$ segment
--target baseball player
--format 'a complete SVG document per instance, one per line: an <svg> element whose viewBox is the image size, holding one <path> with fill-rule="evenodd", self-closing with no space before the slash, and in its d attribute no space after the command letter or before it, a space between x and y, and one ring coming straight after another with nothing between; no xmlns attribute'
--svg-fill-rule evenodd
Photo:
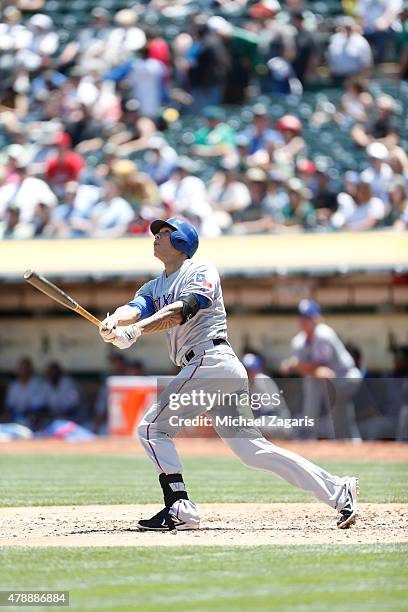
<svg viewBox="0 0 408 612"><path fill-rule="evenodd" d="M161 275L142 286L130 302L120 307L104 320L107 330L101 327L100 332L103 339L121 349L127 349L142 335L166 330L168 348L171 360L182 369L164 390L142 419L138 428L140 440L157 471L164 498L164 509L151 518L137 523L140 530L159 531L198 529L200 521L196 505L189 498L183 478L183 469L173 441L174 436L183 424L182 418L194 418L208 410L207 404L193 401L198 388L209 395L222 389L222 393L244 397L248 392L248 381L245 369L234 353L227 339L227 324L219 274L212 264L192 258L198 247L198 236L194 227L182 219L171 218L166 221L157 219L149 226L154 237L154 254L165 266ZM270 471L295 486L307 491L339 512L338 528L347 528L356 521L358 484L356 477L337 477L298 455L268 442L257 429L249 424L233 428L217 423L217 414L224 414L225 406L214 405L210 411L212 421L217 432L244 463L250 467ZM229 409L236 415L241 414L244 409L238 401ZM191 398L174 410L173 399L183 397Z"/></svg>
<svg viewBox="0 0 408 612"><path fill-rule="evenodd" d="M334 330L321 320L321 309L319 303L304 298L298 305L300 332L292 339L292 347L294 355L282 363L281 372L287 374L297 370L303 377L303 413L317 422L321 409L325 405L331 419L326 433L330 437L343 438L351 438L355 440L362 440L355 419L355 411L352 399L361 383L361 374L355 364L354 360ZM309 431L312 435L316 434L316 429Z"/></svg>

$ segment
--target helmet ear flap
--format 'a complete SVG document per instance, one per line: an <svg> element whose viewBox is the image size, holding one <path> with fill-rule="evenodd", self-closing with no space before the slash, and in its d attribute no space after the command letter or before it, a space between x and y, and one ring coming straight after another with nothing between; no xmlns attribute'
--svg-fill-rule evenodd
<svg viewBox="0 0 408 612"><path fill-rule="evenodd" d="M187 254L189 258L191 257L189 254L189 247L187 239L181 234L179 230L176 231L171 233L170 236L170 240L173 247L178 250L182 252Z"/></svg>
<svg viewBox="0 0 408 612"><path fill-rule="evenodd" d="M198 233L192 224L185 220L174 217L166 221L160 220L153 221L150 227L153 234L155 234L165 225L166 225L174 230L170 234L170 240L173 247L183 253L187 254L188 258L192 257L198 248L199 240Z"/></svg>

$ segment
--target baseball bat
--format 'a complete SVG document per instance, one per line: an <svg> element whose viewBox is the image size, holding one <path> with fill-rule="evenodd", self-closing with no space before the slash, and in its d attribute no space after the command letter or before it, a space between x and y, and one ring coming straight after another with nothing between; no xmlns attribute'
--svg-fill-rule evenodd
<svg viewBox="0 0 408 612"><path fill-rule="evenodd" d="M52 299L67 308L69 308L95 325L99 327L101 326L101 322L94 316L84 308L77 303L74 299L44 277L31 270L27 270L24 274L24 279L37 289Z"/></svg>

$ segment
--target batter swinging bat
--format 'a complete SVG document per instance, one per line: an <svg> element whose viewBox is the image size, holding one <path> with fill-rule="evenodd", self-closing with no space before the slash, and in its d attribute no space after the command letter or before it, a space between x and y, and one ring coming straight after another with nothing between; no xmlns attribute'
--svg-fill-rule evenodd
<svg viewBox="0 0 408 612"><path fill-rule="evenodd" d="M95 325L99 327L101 326L101 322L89 312L81 306L71 297L51 282L42 276L31 270L27 270L24 274L24 279L38 290L42 292L55 301L68 308L74 311Z"/></svg>

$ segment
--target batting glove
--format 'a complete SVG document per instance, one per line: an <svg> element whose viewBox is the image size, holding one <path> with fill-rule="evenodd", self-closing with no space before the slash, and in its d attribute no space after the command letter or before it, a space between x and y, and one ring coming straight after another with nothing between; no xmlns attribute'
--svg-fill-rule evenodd
<svg viewBox="0 0 408 612"><path fill-rule="evenodd" d="M100 334L105 342L109 342L118 348L122 350L129 348L133 344L135 343L141 334L140 328L136 325L131 325L127 326L121 327L111 330L103 330L101 327Z"/></svg>
<svg viewBox="0 0 408 612"><path fill-rule="evenodd" d="M118 318L116 314L109 315L109 313L108 312L106 318L102 321L102 325L110 330L114 329L117 326L118 322Z"/></svg>

